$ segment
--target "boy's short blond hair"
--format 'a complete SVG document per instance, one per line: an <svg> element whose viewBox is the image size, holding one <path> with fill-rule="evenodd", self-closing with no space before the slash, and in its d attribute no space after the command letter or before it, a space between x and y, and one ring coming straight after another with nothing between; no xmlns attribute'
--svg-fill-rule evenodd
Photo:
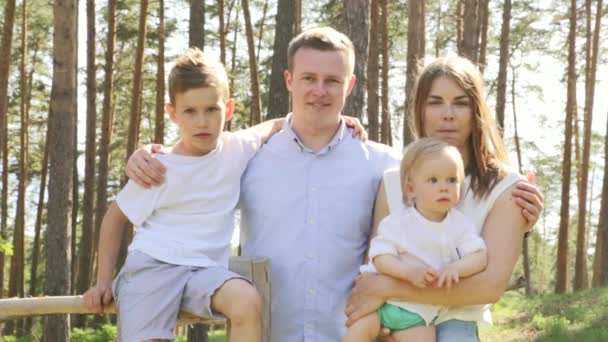
<svg viewBox="0 0 608 342"><path fill-rule="evenodd" d="M170 103L175 105L175 97L177 93L183 93L192 89L207 87L215 87L222 98L226 101L230 98L229 83L226 71L222 63L208 58L202 51L195 47L185 50L184 54L176 59L174 65L169 74L168 83L168 87Z"/></svg>
<svg viewBox="0 0 608 342"><path fill-rule="evenodd" d="M294 63L294 57L297 51L301 48L309 48L321 51L336 51L343 52L348 59L349 69L352 75L354 71L355 57L354 47L352 41L344 34L329 27L320 27L304 31L292 39L288 47L288 70L293 73Z"/></svg>
<svg viewBox="0 0 608 342"><path fill-rule="evenodd" d="M400 164L400 174L403 202L407 207L412 205L406 190L406 184L413 173L420 170L417 169L421 162L444 151L455 154L457 158L459 182L464 182L465 173L464 166L461 155L457 148L443 141L436 138L431 138L427 137L416 140L407 146L404 152L402 160Z"/></svg>

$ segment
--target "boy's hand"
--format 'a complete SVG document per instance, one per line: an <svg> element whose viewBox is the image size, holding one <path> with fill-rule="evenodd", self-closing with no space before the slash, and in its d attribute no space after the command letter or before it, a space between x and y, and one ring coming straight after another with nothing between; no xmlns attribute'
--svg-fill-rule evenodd
<svg viewBox="0 0 608 342"><path fill-rule="evenodd" d="M437 272L432 268L428 266L424 265L417 265L413 266L408 275L408 281L415 286L420 288L424 288L428 287L434 283L438 276Z"/></svg>
<svg viewBox="0 0 608 342"><path fill-rule="evenodd" d="M165 167L155 158L154 153L163 154L162 150L163 146L158 144L153 144L140 148L131 155L128 160L125 172L128 177L141 187L148 188L152 186L158 186L164 181L163 177L165 172Z"/></svg>
<svg viewBox="0 0 608 342"><path fill-rule="evenodd" d="M102 285L98 284L92 288L87 291L83 296L83 300L85 308L91 309L99 313L103 313L103 307L109 305L113 300L113 296L112 291L110 285Z"/></svg>
<svg viewBox="0 0 608 342"><path fill-rule="evenodd" d="M438 278L437 287L442 288L440 287L447 286L448 290L451 289L452 284L458 283L459 281L459 273L457 269L451 265L448 265L441 273Z"/></svg>
<svg viewBox="0 0 608 342"><path fill-rule="evenodd" d="M353 129L352 137L359 137L359 139L363 142L367 141L367 133L359 119L352 117L343 115L343 117L345 121L346 126Z"/></svg>

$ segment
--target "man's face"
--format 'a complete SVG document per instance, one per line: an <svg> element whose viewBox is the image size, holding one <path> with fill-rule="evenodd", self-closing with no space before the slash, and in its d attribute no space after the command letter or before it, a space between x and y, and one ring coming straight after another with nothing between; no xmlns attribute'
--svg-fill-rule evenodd
<svg viewBox="0 0 608 342"><path fill-rule="evenodd" d="M294 119L311 127L321 128L335 125L338 121L346 99L355 84L355 78L352 74L348 56L344 52L338 51L323 51L310 48L300 48L295 52L292 71L285 71L286 86L291 93Z"/></svg>
<svg viewBox="0 0 608 342"><path fill-rule="evenodd" d="M196 156L204 155L216 148L217 142L222 131L226 120L229 120L234 109L234 104L232 100L227 101L220 95L215 87L202 87L188 90L182 93L177 93L175 97L175 105L171 104L167 104L166 109L169 114L171 120L179 126L181 137L179 142L173 150L180 154Z"/></svg>

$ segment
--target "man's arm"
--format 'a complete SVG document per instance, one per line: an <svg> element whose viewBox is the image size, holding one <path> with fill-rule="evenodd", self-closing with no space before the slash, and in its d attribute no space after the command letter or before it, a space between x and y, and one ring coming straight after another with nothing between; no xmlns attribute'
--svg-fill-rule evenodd
<svg viewBox="0 0 608 342"><path fill-rule="evenodd" d="M266 143L270 138L273 135L279 132L282 128L285 122L285 118L274 119L268 120L247 129L252 131L261 138L262 144Z"/></svg>
<svg viewBox="0 0 608 342"><path fill-rule="evenodd" d="M98 269L96 285L84 294L84 300L85 306L95 309L100 312L103 310L103 306L108 304L112 301L111 285L114 275L114 270L120 247L125 225L129 221L114 201L110 206L104 217L101 225L98 250Z"/></svg>
<svg viewBox="0 0 608 342"><path fill-rule="evenodd" d="M496 201L485 222L482 234L487 246L488 259L487 266L485 270L461 281L449 291L444 288L418 288L408 283L387 276L366 274L359 277L349 299L346 311L350 323L373 311L388 298L396 298L407 301L430 304L445 305L466 305L492 303L498 300L506 288L515 264L521 252L523 234L526 230L526 221L521 214L521 210L511 198L511 190L504 192Z"/></svg>

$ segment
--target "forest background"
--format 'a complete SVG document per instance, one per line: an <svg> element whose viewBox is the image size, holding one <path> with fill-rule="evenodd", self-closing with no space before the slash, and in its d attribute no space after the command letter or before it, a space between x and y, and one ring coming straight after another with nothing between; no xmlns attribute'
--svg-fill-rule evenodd
<svg viewBox="0 0 608 342"><path fill-rule="evenodd" d="M355 43L357 84L344 112L362 119L371 139L391 145L399 151L412 137L404 124L411 89L419 62L452 53L462 54L478 64L485 76L487 100L503 132L513 165L523 173L532 172L545 196L545 209L530 239L524 243L524 254L513 276L527 279L523 293L529 298L550 293L560 294L608 285L608 141L608 56L607 5L601 0L490 0L308 0L151 0L55 0L0 0L2 36L0 52L0 150L2 171L0 205L0 297L82 294L93 282L99 224L107 206L126 179L123 170L126 158L138 145L153 142L173 143L178 135L164 113L165 79L173 58L190 46L197 46L226 64L238 112L226 129L237 130L266 119L284 116L290 109L282 74L287 62L286 51L289 40L301 30L326 24L346 33ZM4 323L3 334L41 336L48 341L63 341L69 337L68 319L54 316L43 321L31 320ZM100 321L75 316L72 327L98 326Z"/></svg>

